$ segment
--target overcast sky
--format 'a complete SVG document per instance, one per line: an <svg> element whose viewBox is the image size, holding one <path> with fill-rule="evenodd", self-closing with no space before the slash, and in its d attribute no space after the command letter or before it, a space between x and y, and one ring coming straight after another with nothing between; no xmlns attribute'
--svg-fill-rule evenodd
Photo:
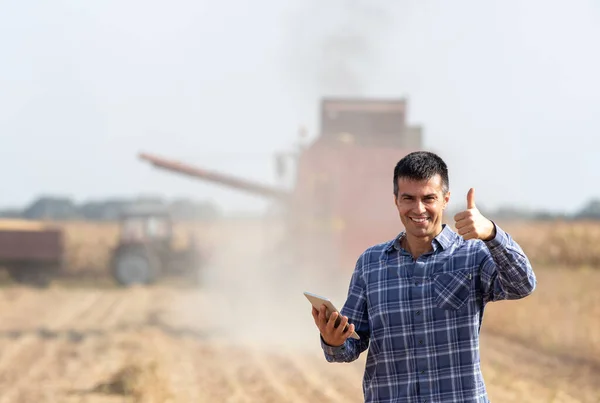
<svg viewBox="0 0 600 403"><path fill-rule="evenodd" d="M600 197L600 120L597 111L600 106L600 5L596 0L548 1L424 1L328 1L304 0L206 1L27 1L0 0L0 180L3 185L0 207L20 206L41 195L65 195L79 202L106 197L145 194L213 199L227 210L259 209L265 206L261 199L153 169L135 157L141 150L275 184L273 152L292 148L300 124L306 124L312 137L316 136L319 96L328 95L408 97L410 123L424 125L425 147L440 153L449 162L454 203L465 204L468 187L476 187L478 202L491 208L506 204L565 211L577 209L592 197Z"/></svg>

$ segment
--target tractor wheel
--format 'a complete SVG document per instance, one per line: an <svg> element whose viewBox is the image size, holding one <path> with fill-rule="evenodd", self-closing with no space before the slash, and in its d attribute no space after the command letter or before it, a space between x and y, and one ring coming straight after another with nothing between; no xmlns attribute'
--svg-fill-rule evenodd
<svg viewBox="0 0 600 403"><path fill-rule="evenodd" d="M113 262L113 275L116 281L123 286L144 285L150 284L156 281L159 271L159 262L155 255L143 247L126 247L118 250L115 254Z"/></svg>

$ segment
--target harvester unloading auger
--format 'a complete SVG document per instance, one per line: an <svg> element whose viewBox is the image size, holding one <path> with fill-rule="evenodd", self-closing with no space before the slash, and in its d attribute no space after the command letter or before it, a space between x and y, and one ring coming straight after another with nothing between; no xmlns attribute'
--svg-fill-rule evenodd
<svg viewBox="0 0 600 403"><path fill-rule="evenodd" d="M406 102L403 98L398 100L362 99L324 99L321 104L321 134L315 141L304 149L297 158L296 184L292 191L285 190L146 153L140 154L140 158L159 168L278 201L283 205L286 216L287 237L279 245L287 245L295 251L287 257L296 264L313 268L352 270L358 257L368 246L388 240L403 229L393 203L393 169L398 160L409 152L421 149L421 127L406 125Z"/></svg>
<svg viewBox="0 0 600 403"><path fill-rule="evenodd" d="M269 198L280 200L286 200L290 195L288 192L264 185L217 172L192 166L175 160L171 160L146 153L140 153L139 158L147 161L156 167L171 171L177 172L185 175L234 188L241 191L255 194Z"/></svg>

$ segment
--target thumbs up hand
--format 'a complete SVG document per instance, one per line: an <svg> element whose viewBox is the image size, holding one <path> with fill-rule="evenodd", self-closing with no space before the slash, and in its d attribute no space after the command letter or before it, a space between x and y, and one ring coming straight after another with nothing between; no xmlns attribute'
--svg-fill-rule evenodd
<svg viewBox="0 0 600 403"><path fill-rule="evenodd" d="M495 225L481 214L475 205L474 190L472 187L467 194L467 210L466 210L455 215L455 226L458 232L465 240L476 239L480 239L485 241L493 239L496 235Z"/></svg>

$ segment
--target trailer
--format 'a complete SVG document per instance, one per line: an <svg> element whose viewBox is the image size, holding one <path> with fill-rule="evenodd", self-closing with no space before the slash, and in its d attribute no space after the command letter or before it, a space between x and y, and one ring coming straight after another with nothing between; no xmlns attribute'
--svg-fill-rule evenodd
<svg viewBox="0 0 600 403"><path fill-rule="evenodd" d="M64 234L60 228L42 222L17 219L1 219L0 224L0 267L5 268L10 276L15 282L37 286L47 286L60 271L64 261Z"/></svg>

